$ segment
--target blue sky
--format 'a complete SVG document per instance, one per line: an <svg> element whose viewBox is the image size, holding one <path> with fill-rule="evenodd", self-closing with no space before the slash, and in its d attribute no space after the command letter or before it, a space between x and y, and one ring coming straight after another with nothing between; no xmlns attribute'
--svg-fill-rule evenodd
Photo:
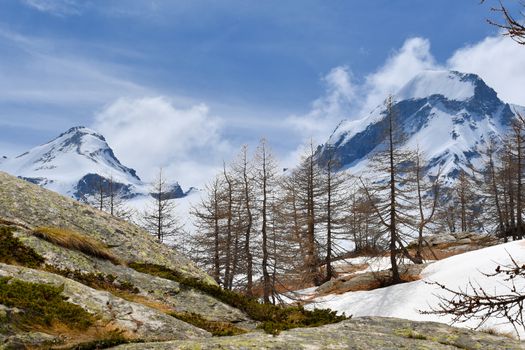
<svg viewBox="0 0 525 350"><path fill-rule="evenodd" d="M225 159L231 158L242 143L256 144L260 137L267 137L284 164L291 163L297 156L297 148L311 137L321 143L340 118L356 118L422 69L462 69L478 73L510 102L525 104L514 91L524 76L515 72L524 61L517 45L504 38L484 20L495 16L490 11L491 2L482 5L476 0L365 0L225 1L53 0L0 0L0 153L11 156L25 149L44 142L75 124L91 126L104 134L123 162L147 174L154 165L169 167L172 175L184 182L192 181L196 173L204 175L196 181L201 182ZM129 149L138 142L144 143L143 151ZM160 135L155 146L147 143L154 135Z"/></svg>

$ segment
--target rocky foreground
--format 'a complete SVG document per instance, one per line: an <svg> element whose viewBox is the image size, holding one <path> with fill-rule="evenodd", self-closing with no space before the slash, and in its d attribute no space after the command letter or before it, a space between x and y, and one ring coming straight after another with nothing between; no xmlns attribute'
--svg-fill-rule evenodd
<svg viewBox="0 0 525 350"><path fill-rule="evenodd" d="M0 349L98 349L114 347L120 349L525 349L521 342L504 336L455 328L437 323L422 323L390 318L356 318L316 328L300 328L284 331L275 337L255 328L261 323L219 293L214 281L190 261L171 249L156 242L153 237L141 229L95 209L0 172ZM292 317L306 315L295 312ZM55 306L65 313L57 313Z"/></svg>
<svg viewBox="0 0 525 350"><path fill-rule="evenodd" d="M524 345L515 340L504 337L463 329L451 327L440 323L422 322L416 322L392 318L368 317L361 317L326 326L315 328L303 328L286 331L278 336L267 335L259 332L230 337L184 340L165 342L133 344L122 345L115 348L121 350L143 350L196 349L206 350L219 349L288 349L292 350L307 349L358 349L362 350L373 349L391 350L404 349L427 349L431 350L452 349L482 349L486 350L503 349L525 349Z"/></svg>

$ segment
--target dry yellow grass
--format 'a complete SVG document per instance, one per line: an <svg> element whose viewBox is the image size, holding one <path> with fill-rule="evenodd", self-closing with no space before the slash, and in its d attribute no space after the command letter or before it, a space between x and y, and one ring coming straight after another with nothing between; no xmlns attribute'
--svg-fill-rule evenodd
<svg viewBox="0 0 525 350"><path fill-rule="evenodd" d="M91 256L103 259L108 260L117 265L121 263L108 249L104 244L93 238L89 237L68 229L52 227L38 227L32 232L35 236L57 245L70 249L79 251Z"/></svg>
<svg viewBox="0 0 525 350"><path fill-rule="evenodd" d="M489 327L485 327L487 328L481 328L480 331L484 333L496 336L501 336L506 337L510 339L518 339L515 334L514 334L511 332L507 332L501 331L495 328Z"/></svg>
<svg viewBox="0 0 525 350"><path fill-rule="evenodd" d="M110 323L96 322L98 323L82 331L72 329L67 325L59 323L54 323L50 326L46 327L33 327L31 331L41 332L60 337L63 341L63 343L54 344L51 349L59 350L82 349L102 349L108 347L101 345L97 346L97 343L103 344L106 342L112 345L116 345L136 340L136 335L129 332L123 332ZM47 349L50 347L38 346L33 347L27 347L27 349L31 349L38 350ZM94 344L89 347L90 343ZM116 340L118 341L112 344Z"/></svg>

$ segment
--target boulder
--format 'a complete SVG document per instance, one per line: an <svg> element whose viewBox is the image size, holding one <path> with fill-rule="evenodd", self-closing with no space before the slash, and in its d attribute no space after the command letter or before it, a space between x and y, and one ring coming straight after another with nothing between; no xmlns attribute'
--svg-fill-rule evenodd
<svg viewBox="0 0 525 350"><path fill-rule="evenodd" d="M426 241L432 246L434 246L442 244L452 243L456 242L456 237L453 236L449 234L442 234L438 235L433 235L426 238Z"/></svg>
<svg viewBox="0 0 525 350"><path fill-rule="evenodd" d="M338 294L353 291L372 290L380 287L390 279L392 274L390 270L382 270L380 271L366 272L343 276L329 281L323 284L316 289L317 294L323 294L336 293ZM399 272L401 276L412 280L417 278L421 272L429 264L408 264L404 265L399 265Z"/></svg>
<svg viewBox="0 0 525 350"><path fill-rule="evenodd" d="M472 243L472 239L471 238L465 237L466 238L459 239L455 242L456 244L461 245L470 244Z"/></svg>

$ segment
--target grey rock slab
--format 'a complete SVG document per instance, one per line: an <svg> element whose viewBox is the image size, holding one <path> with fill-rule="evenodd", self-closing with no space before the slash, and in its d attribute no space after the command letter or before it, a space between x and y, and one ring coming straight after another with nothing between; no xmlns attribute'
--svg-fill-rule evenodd
<svg viewBox="0 0 525 350"><path fill-rule="evenodd" d="M123 331L132 337L147 340L159 340L186 339L196 337L208 337L209 333L165 314L155 309L117 297L108 292L93 289L75 281L47 272L21 267L3 264L0 263L0 277L9 277L28 282L63 286L63 295L67 297L67 301L80 306L87 311L99 317L101 322Z"/></svg>
<svg viewBox="0 0 525 350"><path fill-rule="evenodd" d="M360 273L344 276L329 281L323 284L316 289L316 292L320 294L333 293L331 292L340 293L350 291L367 290L379 287L383 281L385 281L391 277L391 270L383 270L377 271ZM418 276L425 267L429 265L428 263L426 264L411 264L399 265L398 269L400 274L403 275Z"/></svg>
<svg viewBox="0 0 525 350"><path fill-rule="evenodd" d="M15 231L14 235L20 239L23 244L30 247L46 259L46 263L61 270L78 271L85 273L101 273L105 275L111 275L117 278L117 282L127 282L139 289L141 295L151 300L160 302L172 307L178 312L191 312L200 314L210 320L229 322L240 322L249 321L248 317L241 311L221 302L210 296L196 290L187 288L174 281L139 272L124 265L115 265L108 261L94 258L77 251L58 246L33 236L25 230L20 228Z"/></svg>
<svg viewBox="0 0 525 350"><path fill-rule="evenodd" d="M470 330L451 327L444 324L429 322L417 322L392 318L370 317L363 317L349 320L336 324L315 328L304 328L285 331L276 337L258 332L238 336L203 339L194 339L187 341L177 341L123 345L113 348L120 350L140 350L197 349L205 350L218 349L276 349L285 350L344 349L367 350L427 349L431 350L460 349L475 350L473 349L494 350L504 349L509 350L525 349L523 343L504 337L491 335Z"/></svg>

